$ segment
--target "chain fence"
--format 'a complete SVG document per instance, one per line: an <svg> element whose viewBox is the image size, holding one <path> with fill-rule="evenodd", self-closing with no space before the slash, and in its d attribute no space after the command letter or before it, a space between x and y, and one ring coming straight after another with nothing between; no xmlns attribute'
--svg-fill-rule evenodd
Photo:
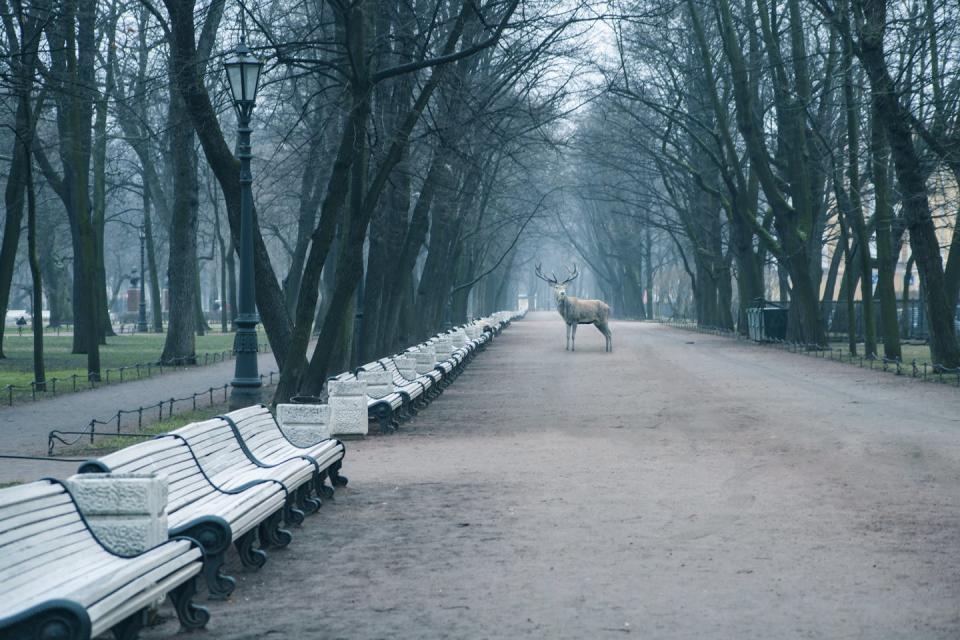
<svg viewBox="0 0 960 640"><path fill-rule="evenodd" d="M87 439L92 446L97 438L112 437L152 438L154 434L139 433L146 425L169 419L181 413L228 402L231 385L227 383L221 386L207 388L179 398L162 399L155 403L135 408L117 410L115 414L104 418L94 418L81 428L72 430L60 429L51 430L48 434L47 455L53 457L55 446L71 447ZM259 376L264 387L272 387L279 379L279 373L274 370Z"/></svg>
<svg viewBox="0 0 960 640"><path fill-rule="evenodd" d="M206 366L226 361L236 356L231 349L217 352L206 352L191 358L179 358L166 362L159 361L133 364L103 369L99 377L91 371L86 374L72 374L67 377L48 377L42 383L35 380L19 385L10 384L3 386L3 406L15 406L15 399L25 402L28 398L31 402L69 393L74 393L98 388L102 386L149 378L174 370L181 370L196 366ZM269 343L258 344L259 353L269 353Z"/></svg>

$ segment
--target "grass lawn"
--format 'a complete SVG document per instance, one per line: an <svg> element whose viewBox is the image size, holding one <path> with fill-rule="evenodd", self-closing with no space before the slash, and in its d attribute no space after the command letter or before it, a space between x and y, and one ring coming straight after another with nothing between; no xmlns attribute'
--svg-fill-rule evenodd
<svg viewBox="0 0 960 640"><path fill-rule="evenodd" d="M161 355L166 334L140 334L125 334L107 338L107 344L100 347L102 374L106 377L106 370L137 364L156 363ZM26 331L20 337L15 330L8 329L3 340L3 348L6 358L0 360L0 388L10 385L28 387L33 378L33 351L32 334ZM58 384L58 390L68 391L69 377L75 373L85 382L87 374L85 354L71 354L72 336L58 336L44 335L44 349L47 380L55 377L63 381ZM209 333L196 339L196 351L199 363L203 364L204 353L232 352L234 333ZM120 377L114 371L110 378L111 382L117 381ZM265 337L261 332L260 341L265 343Z"/></svg>
<svg viewBox="0 0 960 640"><path fill-rule="evenodd" d="M906 365L910 364L914 359L920 367L924 362L928 363L932 363L929 346L925 344L915 344L901 343L901 361ZM848 349L848 343L845 341L832 340L829 345L835 349L842 349L846 355ZM864 355L864 343L857 343L857 355ZM883 343L879 341L878 346L879 356L885 356L885 351L883 347Z"/></svg>
<svg viewBox="0 0 960 640"><path fill-rule="evenodd" d="M228 404L219 404L192 411L181 413L144 427L137 434L149 437L171 431L191 423L206 420L229 411ZM148 438L130 437L106 436L102 438L97 437L92 444L86 439L83 444L62 448L58 453L66 456L85 455L95 455L100 456L137 443Z"/></svg>

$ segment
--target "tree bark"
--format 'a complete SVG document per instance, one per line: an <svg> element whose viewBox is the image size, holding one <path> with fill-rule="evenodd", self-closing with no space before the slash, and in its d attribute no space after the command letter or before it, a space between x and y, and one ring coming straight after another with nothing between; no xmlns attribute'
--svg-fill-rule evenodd
<svg viewBox="0 0 960 640"><path fill-rule="evenodd" d="M876 101L874 98L871 121L871 142L872 176L875 187L875 208L878 275L877 291L880 303L880 317L885 358L902 358L894 279L897 258L893 251L893 240L891 228L893 217L889 179L889 153L883 126L878 122Z"/></svg>
<svg viewBox="0 0 960 640"><path fill-rule="evenodd" d="M172 154L173 192L172 222L169 231L169 255L167 272L169 308L169 322L161 360L165 362L195 364L196 359L195 337L197 317L197 243L199 196L194 134L182 98L176 90L170 92L169 125L172 147L176 152ZM182 76L188 62L175 55L171 57L171 88L178 86L183 82Z"/></svg>

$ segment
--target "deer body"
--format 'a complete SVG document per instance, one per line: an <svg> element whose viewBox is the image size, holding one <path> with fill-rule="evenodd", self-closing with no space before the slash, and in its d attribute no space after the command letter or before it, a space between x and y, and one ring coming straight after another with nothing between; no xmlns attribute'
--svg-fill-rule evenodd
<svg viewBox="0 0 960 640"><path fill-rule="evenodd" d="M605 336L605 351L612 352L612 333L608 325L610 307L604 301L592 299L583 299L566 295L566 284L578 276L575 266L570 278L561 282L555 277L549 278L543 276L538 264L537 271L537 276L546 281L553 287L558 311L563 318L566 325L566 350L575 351L575 339L578 324L593 324Z"/></svg>
<svg viewBox="0 0 960 640"><path fill-rule="evenodd" d="M566 349L575 351L575 339L578 324L593 324L605 336L605 351L612 351L612 333L609 328L608 323L610 307L602 301L593 299L581 299L571 296L567 296L564 291L563 295L557 295L557 307L566 324Z"/></svg>

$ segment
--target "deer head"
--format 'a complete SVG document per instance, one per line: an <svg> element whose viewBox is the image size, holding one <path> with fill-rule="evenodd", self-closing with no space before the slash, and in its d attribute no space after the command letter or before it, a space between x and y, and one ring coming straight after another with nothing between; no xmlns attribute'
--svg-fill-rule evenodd
<svg viewBox="0 0 960 640"><path fill-rule="evenodd" d="M559 305L566 297L566 285L579 276L579 272L575 263L572 270L568 268L569 277L564 280L560 281L556 274L551 272L552 277L548 277L543 274L540 263L538 263L535 270L535 275L550 284L554 291L556 299Z"/></svg>

